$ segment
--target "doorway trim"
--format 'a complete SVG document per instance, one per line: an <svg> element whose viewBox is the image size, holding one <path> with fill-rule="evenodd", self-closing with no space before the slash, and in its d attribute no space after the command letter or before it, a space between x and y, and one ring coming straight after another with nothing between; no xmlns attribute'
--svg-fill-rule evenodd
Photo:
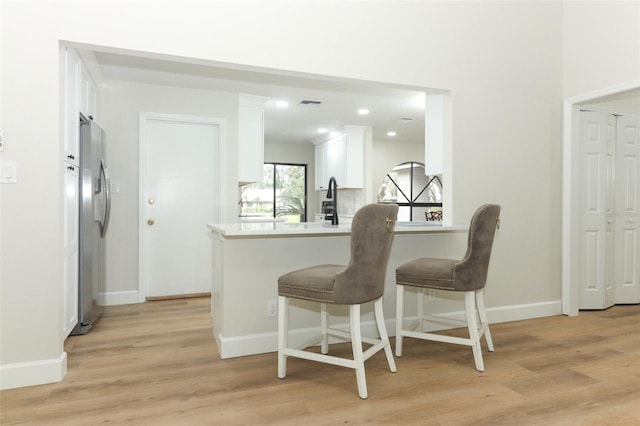
<svg viewBox="0 0 640 426"><path fill-rule="evenodd" d="M146 301L146 283L145 279L147 275L145 259L144 226L145 219L144 214L145 209L144 200L145 167L144 163L147 153L147 126L149 121L155 120L185 123L193 123L214 125L218 127L217 163L215 165L219 187L214 195L215 203L215 215L221 221L224 213L223 207L226 194L226 184L225 180L226 172L225 166L226 162L226 122L224 118L148 112L140 112L139 119L139 156L138 163L139 171L138 236L138 286L139 304Z"/></svg>
<svg viewBox="0 0 640 426"><path fill-rule="evenodd" d="M579 225L572 220L578 212L581 188L579 154L580 150L579 141L580 107L585 104L602 97L616 94L640 88L640 79L596 91L586 94L568 98L563 101L563 132L562 189L563 193L562 200L562 267L561 276L562 298L562 315L577 315L579 310L579 280L578 260L579 246Z"/></svg>

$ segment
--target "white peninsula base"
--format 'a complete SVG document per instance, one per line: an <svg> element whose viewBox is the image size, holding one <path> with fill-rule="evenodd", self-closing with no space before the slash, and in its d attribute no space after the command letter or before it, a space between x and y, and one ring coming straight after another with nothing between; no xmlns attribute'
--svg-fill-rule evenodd
<svg viewBox="0 0 640 426"><path fill-rule="evenodd" d="M225 358L277 351L277 318L273 307L277 305L277 278L290 271L315 264L346 264L350 257L350 225L329 226L317 223L234 223L209 225L213 235L213 284L211 296L211 312L213 319L213 333L217 343L220 357ZM389 334L395 335L395 270L400 264L419 257L461 258L466 250L467 232L466 227L445 227L426 224L422 226L414 224L397 225L387 270L384 299L384 313ZM319 328L318 304L307 304L301 301L291 301L290 323L296 327L290 330L290 340L293 344L301 343L318 334ZM329 306L331 325L336 328L348 329L348 308L344 306ZM373 304L363 307L363 333L374 333ZM415 297L408 296L406 308L408 315L415 314Z"/></svg>

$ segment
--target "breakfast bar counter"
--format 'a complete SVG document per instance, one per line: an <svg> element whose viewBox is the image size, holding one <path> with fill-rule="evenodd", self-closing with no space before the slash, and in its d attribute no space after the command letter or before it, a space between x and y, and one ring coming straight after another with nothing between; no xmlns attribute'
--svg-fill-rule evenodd
<svg viewBox="0 0 640 426"><path fill-rule="evenodd" d="M211 312L213 320L213 333L217 343L220 357L225 358L277 351L277 280L279 276L296 269L319 264L348 264L350 257L350 224L333 226L315 222L299 223L275 222L239 222L241 223L208 224L212 236L213 278L211 297ZM444 227L432 222L397 222L386 275L384 302L384 309L388 333L393 336L395 311L395 268L401 264L418 257L438 257L461 258L466 250L467 226ZM295 301L290 308L291 324L296 324L298 329L291 330L290 340L303 342L318 332L319 324L317 305ZM348 309L343 306L330 306L331 323L338 328L348 325ZM363 331L373 325L372 306L363 308Z"/></svg>
<svg viewBox="0 0 640 426"><path fill-rule="evenodd" d="M240 222L238 223L210 224L208 226L212 231L220 234L226 238L294 237L299 236L327 236L346 235L350 234L351 224L332 225L316 222L304 222L300 223L282 222ZM422 233L444 233L464 231L468 229L466 226L443 226L438 222L397 222L394 230L396 234Z"/></svg>

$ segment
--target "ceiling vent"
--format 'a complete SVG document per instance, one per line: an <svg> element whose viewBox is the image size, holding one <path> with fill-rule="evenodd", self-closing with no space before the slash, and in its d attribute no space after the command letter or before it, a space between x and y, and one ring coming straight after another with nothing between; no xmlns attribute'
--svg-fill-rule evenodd
<svg viewBox="0 0 640 426"><path fill-rule="evenodd" d="M322 101L314 100L303 99L298 103L302 106L314 106L316 107L322 104Z"/></svg>

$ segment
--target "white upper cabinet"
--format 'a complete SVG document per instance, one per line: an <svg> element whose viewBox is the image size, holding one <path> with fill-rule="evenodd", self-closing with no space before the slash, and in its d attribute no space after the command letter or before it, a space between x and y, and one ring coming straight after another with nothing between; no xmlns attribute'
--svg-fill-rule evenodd
<svg viewBox="0 0 640 426"><path fill-rule="evenodd" d="M326 190L330 177L335 177L338 187L343 188L364 188L365 136L366 126L345 126L333 132L324 138L316 139L315 156L315 190Z"/></svg>
<svg viewBox="0 0 640 426"><path fill-rule="evenodd" d="M88 117L96 117L97 94L96 85L88 70L75 49L64 46L61 50L62 72L62 91L64 116L63 129L64 161L77 165L79 160L79 112Z"/></svg>
<svg viewBox="0 0 640 426"><path fill-rule="evenodd" d="M328 178L325 180L324 155L326 144L320 143L315 145L314 149L315 153L315 189L317 190L326 189Z"/></svg>
<svg viewBox="0 0 640 426"><path fill-rule="evenodd" d="M78 115L79 109L78 103L80 82L80 61L76 52L72 49L64 47L61 52L63 67L63 114L64 118L63 125L63 130L64 160L77 166L79 159L79 119Z"/></svg>
<svg viewBox="0 0 640 426"><path fill-rule="evenodd" d="M243 94L239 94L239 101L238 128L238 178L239 184L243 184L263 181L264 149L264 106L269 98Z"/></svg>
<svg viewBox="0 0 640 426"><path fill-rule="evenodd" d="M86 66L80 61L80 71L79 94L79 111L88 118L92 116L95 120L96 112L96 86Z"/></svg>

